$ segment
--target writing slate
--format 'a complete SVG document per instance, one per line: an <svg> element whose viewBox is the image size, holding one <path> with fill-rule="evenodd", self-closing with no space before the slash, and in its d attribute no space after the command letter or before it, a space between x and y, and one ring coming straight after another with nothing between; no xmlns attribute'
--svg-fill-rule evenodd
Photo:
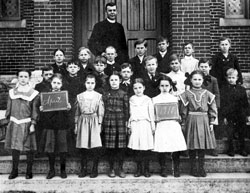
<svg viewBox="0 0 250 193"><path fill-rule="evenodd" d="M43 112L54 111L67 110L68 100L68 92L66 91L61 91L59 92L42 92L41 95L41 104L43 107Z"/></svg>
<svg viewBox="0 0 250 193"><path fill-rule="evenodd" d="M156 122L167 120L179 120L180 118L179 116L178 103L158 103L156 104L155 105L155 116Z"/></svg>

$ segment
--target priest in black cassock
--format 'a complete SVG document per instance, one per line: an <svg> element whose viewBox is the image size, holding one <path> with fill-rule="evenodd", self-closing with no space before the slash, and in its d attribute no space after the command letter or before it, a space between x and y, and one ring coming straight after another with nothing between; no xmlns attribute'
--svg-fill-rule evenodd
<svg viewBox="0 0 250 193"><path fill-rule="evenodd" d="M128 51L124 29L122 25L116 21L117 15L117 7L115 3L111 2L110 2L108 3L107 3L105 7L106 7L107 18L104 20L95 24L93 31L90 38L88 42L88 46L91 51L95 56L100 55L103 53L108 46L112 46L116 49L118 57L117 55L116 62L120 64L128 60Z"/></svg>

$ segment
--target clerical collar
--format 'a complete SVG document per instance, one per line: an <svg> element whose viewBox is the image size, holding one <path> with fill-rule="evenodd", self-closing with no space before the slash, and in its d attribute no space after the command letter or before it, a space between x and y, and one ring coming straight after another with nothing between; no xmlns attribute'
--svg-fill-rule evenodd
<svg viewBox="0 0 250 193"><path fill-rule="evenodd" d="M111 20L108 18L107 17L108 22L113 23L117 22L115 21L117 20Z"/></svg>
<svg viewBox="0 0 250 193"><path fill-rule="evenodd" d="M194 59L193 58L193 56L191 55L189 56L185 56L184 58L188 60Z"/></svg>
<svg viewBox="0 0 250 193"><path fill-rule="evenodd" d="M159 52L162 57L163 58L167 52L168 51L161 52L160 50Z"/></svg>
<svg viewBox="0 0 250 193"><path fill-rule="evenodd" d="M113 65L115 62L116 61L109 62L111 61L107 61L107 64Z"/></svg>

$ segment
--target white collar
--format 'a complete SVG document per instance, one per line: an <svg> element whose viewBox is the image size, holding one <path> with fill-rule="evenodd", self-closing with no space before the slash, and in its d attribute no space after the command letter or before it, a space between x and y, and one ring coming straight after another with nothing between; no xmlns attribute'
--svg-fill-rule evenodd
<svg viewBox="0 0 250 193"><path fill-rule="evenodd" d="M192 55L190 56L185 56L183 57L187 60L189 60L193 59L193 56Z"/></svg>
<svg viewBox="0 0 250 193"><path fill-rule="evenodd" d="M163 58L167 52L167 50L164 52L159 51L160 54Z"/></svg>
<svg viewBox="0 0 250 193"><path fill-rule="evenodd" d="M108 22L113 23L117 22L115 21L117 20L111 20L107 18Z"/></svg>
<svg viewBox="0 0 250 193"><path fill-rule="evenodd" d="M124 80L123 83L128 84L130 84L130 79L128 80Z"/></svg>
<svg viewBox="0 0 250 193"><path fill-rule="evenodd" d="M141 56L137 55L137 56L141 62L143 62L144 56L145 55Z"/></svg>
<svg viewBox="0 0 250 193"><path fill-rule="evenodd" d="M107 61L107 64L113 65L115 62L114 60L113 62Z"/></svg>

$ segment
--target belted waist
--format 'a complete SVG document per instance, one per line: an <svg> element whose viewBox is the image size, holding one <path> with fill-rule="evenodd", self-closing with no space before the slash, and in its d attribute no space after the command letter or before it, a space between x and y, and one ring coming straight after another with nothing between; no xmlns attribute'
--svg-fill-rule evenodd
<svg viewBox="0 0 250 193"><path fill-rule="evenodd" d="M190 112L187 114L194 115L207 115L207 112Z"/></svg>
<svg viewBox="0 0 250 193"><path fill-rule="evenodd" d="M120 109L113 109L107 108L106 111L109 112L122 112L122 110Z"/></svg>
<svg viewBox="0 0 250 193"><path fill-rule="evenodd" d="M15 117L11 116L10 119L10 121L12 121L16 123L17 124L19 124L31 122L31 118L19 119L21 120L16 119Z"/></svg>
<svg viewBox="0 0 250 193"><path fill-rule="evenodd" d="M90 113L92 112L87 113L89 112L85 112L81 114L84 115L97 115L97 113L96 112Z"/></svg>

